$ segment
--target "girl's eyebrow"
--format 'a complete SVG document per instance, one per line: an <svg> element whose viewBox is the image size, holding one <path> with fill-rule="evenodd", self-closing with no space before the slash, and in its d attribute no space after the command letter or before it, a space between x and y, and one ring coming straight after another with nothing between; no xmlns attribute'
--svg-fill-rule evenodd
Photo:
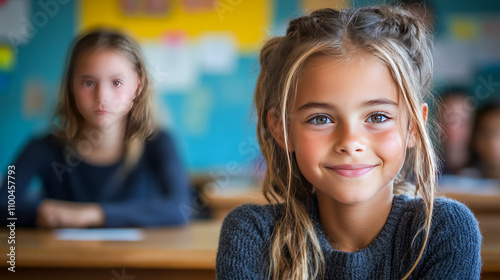
<svg viewBox="0 0 500 280"><path fill-rule="evenodd" d="M79 75L78 78L84 78L92 79L96 78L92 75L86 74L82 74L84 75ZM122 73L119 73L109 76L109 78L123 78L125 77Z"/></svg>
<svg viewBox="0 0 500 280"><path fill-rule="evenodd" d="M124 78L125 76L125 75L121 73L116 73L118 74L115 74L109 77L114 78Z"/></svg>
<svg viewBox="0 0 500 280"><path fill-rule="evenodd" d="M91 75L83 74L85 75L79 75L78 78L92 79L95 78Z"/></svg>
<svg viewBox="0 0 500 280"><path fill-rule="evenodd" d="M371 106L384 105L398 106L400 105L396 102L392 100L385 98L378 98L380 99L375 99L362 102L362 107L367 107Z"/></svg>
<svg viewBox="0 0 500 280"><path fill-rule="evenodd" d="M381 98L377 99L369 100L361 102L361 107L367 107L381 105L385 105L398 106L400 105L396 102L392 100L385 98ZM300 107L299 107L297 111L302 111L304 110L313 108L331 110L336 110L337 106L333 104L327 103L315 102L311 102L305 104Z"/></svg>
<svg viewBox="0 0 500 280"><path fill-rule="evenodd" d="M297 111L301 111L313 108L324 109L331 110L335 110L336 108L336 106L332 104L328 103L312 102L304 104L305 105L300 106Z"/></svg>

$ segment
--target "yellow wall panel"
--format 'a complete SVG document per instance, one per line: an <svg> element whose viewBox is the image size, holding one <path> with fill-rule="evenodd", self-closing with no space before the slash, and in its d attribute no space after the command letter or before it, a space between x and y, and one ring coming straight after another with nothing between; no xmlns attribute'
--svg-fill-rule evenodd
<svg viewBox="0 0 500 280"><path fill-rule="evenodd" d="M318 9L326 8L343 9L350 7L350 0L303 0L303 7L306 11L310 12L315 10Z"/></svg>
<svg viewBox="0 0 500 280"><path fill-rule="evenodd" d="M195 37L207 31L229 31L233 33L238 41L239 48L244 51L256 50L266 37L266 30L271 23L272 11L272 2L264 0L213 0L214 6L204 10L194 12L186 10L182 0L164 0L168 7L167 12L163 14L150 16L143 14L128 15L122 10L123 0L111 0L107 1L97 0L80 1L80 10L79 27L83 31L102 26L130 30L138 40L156 40L162 37L166 32L180 30L184 32L190 37Z"/></svg>

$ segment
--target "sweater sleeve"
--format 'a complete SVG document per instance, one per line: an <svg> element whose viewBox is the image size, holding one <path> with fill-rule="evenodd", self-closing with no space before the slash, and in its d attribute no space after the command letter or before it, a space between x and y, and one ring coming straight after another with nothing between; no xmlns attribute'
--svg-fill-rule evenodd
<svg viewBox="0 0 500 280"><path fill-rule="evenodd" d="M43 169L47 167L47 160L49 157L47 153L47 148L44 144L44 140L33 140L23 149L14 163L10 165L13 168L5 169L14 171L10 178L7 172L2 180L0 188L0 202L2 209L0 209L0 217L3 223L9 223L6 218L16 218L15 224L18 226L34 226L36 218L38 206L42 198L30 195L29 185L35 177L39 176L43 173Z"/></svg>
<svg viewBox="0 0 500 280"><path fill-rule="evenodd" d="M105 216L105 227L143 226L176 225L189 223L190 213L191 189L188 177L178 156L172 140L167 134L160 132L145 150L145 157L149 161L145 163L156 179L160 188L158 191L159 195L147 196L135 199L117 202L107 202L101 203Z"/></svg>
<svg viewBox="0 0 500 280"><path fill-rule="evenodd" d="M275 208L271 205L262 206L252 205L244 205L235 209L228 214L224 220L221 231L216 262L216 271L217 279L265 279L268 260L268 248L275 219L273 214Z"/></svg>
<svg viewBox="0 0 500 280"><path fill-rule="evenodd" d="M414 275L412 274L412 279L479 279L481 271L481 259L480 252L482 239L478 223L471 211L464 205L458 202L447 199L437 199L435 204L432 230L430 234L428 246L426 249L425 257Z"/></svg>

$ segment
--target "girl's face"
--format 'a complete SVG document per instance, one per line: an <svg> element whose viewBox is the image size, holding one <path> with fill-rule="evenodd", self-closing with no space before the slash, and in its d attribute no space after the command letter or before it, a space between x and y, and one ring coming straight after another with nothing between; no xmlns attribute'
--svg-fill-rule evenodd
<svg viewBox="0 0 500 280"><path fill-rule="evenodd" d="M366 202L378 194L386 197L392 195L393 180L400 170L404 162L409 122L402 103L399 99L398 90L386 66L371 56L363 55L350 63L342 63L334 58L325 56L316 57L307 62L300 77L291 116L291 137L290 142L301 172L317 190L318 195L325 195L341 204L356 204Z"/></svg>
<svg viewBox="0 0 500 280"><path fill-rule="evenodd" d="M79 111L85 120L85 126L89 128L107 129L114 128L119 128L124 125L124 118L129 112L132 107L134 98L137 98L140 80L136 72L126 58L118 52L104 50L94 52L84 53L76 60L73 81L73 90L77 107Z"/></svg>
<svg viewBox="0 0 500 280"><path fill-rule="evenodd" d="M474 142L476 150L479 155L484 163L491 166L500 166L500 112L492 112L485 114L480 122L477 132L477 135L475 135L475 142Z"/></svg>
<svg viewBox="0 0 500 280"><path fill-rule="evenodd" d="M466 104L468 104L466 97L461 96L457 96L446 99L443 105L445 107L443 119L440 122L442 125L443 132L445 137L443 140L445 143L446 148L455 149L464 149L464 146L468 145L469 138L471 133L472 124L471 111Z"/></svg>

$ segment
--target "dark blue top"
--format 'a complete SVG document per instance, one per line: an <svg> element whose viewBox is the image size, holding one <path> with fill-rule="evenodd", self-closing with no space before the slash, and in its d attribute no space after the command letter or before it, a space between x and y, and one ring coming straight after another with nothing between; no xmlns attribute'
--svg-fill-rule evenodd
<svg viewBox="0 0 500 280"><path fill-rule="evenodd" d="M411 199L403 194L394 197L392 208L387 220L381 232L369 246L357 252L344 252L333 249L329 244L319 221L317 202L314 203L309 215L311 219L323 253L325 268L325 279L401 279L410 269L417 258L424 240L424 231L415 237L424 221L425 216L423 199ZM421 260L408 279L479 279L481 270L481 236L477 221L469 209L461 203L449 199L439 198L435 200L433 218L427 246ZM217 279L267 279L267 269L269 265L269 248L276 221L283 214L284 204L258 206L254 205L246 205L236 208L226 216L221 230L216 267Z"/></svg>
<svg viewBox="0 0 500 280"><path fill-rule="evenodd" d="M61 142L51 135L31 141L19 156L15 164L15 214L17 226L35 226L38 204L45 198L78 202L88 202L99 203L104 211L106 227L151 226L185 224L189 219L190 187L188 178L178 156L172 140L165 132L158 132L149 140L145 142L143 154L136 164L128 170L124 167L123 161L107 166L97 166L89 164L81 160L70 146ZM0 200L2 207L0 215L4 224L8 214L7 199L8 195L6 186L7 178L5 178L0 189ZM33 179L40 182L42 186L38 193L32 191L29 187Z"/></svg>

